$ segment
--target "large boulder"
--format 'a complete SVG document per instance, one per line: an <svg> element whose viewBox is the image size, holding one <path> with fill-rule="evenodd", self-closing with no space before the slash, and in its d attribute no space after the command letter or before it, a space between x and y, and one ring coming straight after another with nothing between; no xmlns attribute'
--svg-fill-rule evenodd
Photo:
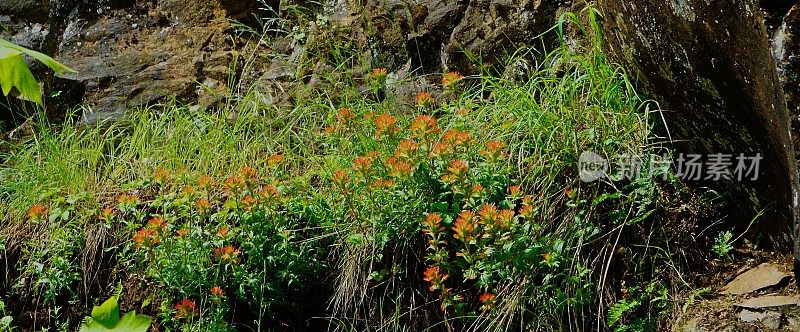
<svg viewBox="0 0 800 332"><path fill-rule="evenodd" d="M646 94L659 102L676 150L681 153L762 155L760 176L754 181L705 182L698 184L725 190L732 194L735 210L734 217L740 219L745 226L760 209L767 209L767 214L760 218L756 226L775 246L788 246L792 227L797 215L797 174L790 132L790 120L760 9L746 1L730 0L709 1L701 0L644 0L632 2L625 0L599 0L598 4L604 16L604 29L608 53L625 67L636 83Z"/></svg>
<svg viewBox="0 0 800 332"><path fill-rule="evenodd" d="M180 101L207 104L214 102L214 91L224 91L236 47L230 20L235 19L249 23L263 5L257 0L234 1L212 0L162 0L158 1L110 0L95 2L76 0L47 1L14 0L0 2L0 21L9 29L5 34L18 44L45 52L79 72L54 81L56 90L66 90L74 96L72 106L82 102L88 111L83 114L83 121L88 122L119 117L126 108L156 104L173 98ZM59 89L58 82L66 83Z"/></svg>
<svg viewBox="0 0 800 332"><path fill-rule="evenodd" d="M475 73L479 72L476 59L480 57L482 66L496 72L501 70L509 56L522 46L539 44L537 37L554 25L561 13L582 8L583 3L567 1L478 0L474 1L448 0L425 1L405 0L351 2L331 0L326 3L326 12L339 24L353 27L355 35L361 38L370 51L369 55L376 66L383 66L392 70L406 67L418 74L438 73L447 70L458 70L464 73Z"/></svg>

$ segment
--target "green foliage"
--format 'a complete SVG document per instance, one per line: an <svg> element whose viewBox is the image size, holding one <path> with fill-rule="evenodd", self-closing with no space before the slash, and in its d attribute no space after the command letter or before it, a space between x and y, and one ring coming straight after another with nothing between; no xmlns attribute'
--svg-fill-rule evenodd
<svg viewBox="0 0 800 332"><path fill-rule="evenodd" d="M19 91L21 97L35 102L42 105L42 93L38 83L28 67L23 57L23 54L33 58L45 65L59 75L68 72L74 73L75 71L44 54L25 48L2 39L0 39L0 86L4 95L8 96L12 89L15 88Z"/></svg>
<svg viewBox="0 0 800 332"><path fill-rule="evenodd" d="M13 318L7 314L5 307L5 303L1 300L0 301L0 332L9 332L13 331L13 325L12 327Z"/></svg>
<svg viewBox="0 0 800 332"><path fill-rule="evenodd" d="M85 322L81 324L80 332L103 332L107 331L130 332L145 332L149 329L151 322L151 317L144 315L138 315L133 311L127 313L120 318L120 312L116 296L112 296L99 306L94 306L92 310L91 317L86 317Z"/></svg>
<svg viewBox="0 0 800 332"><path fill-rule="evenodd" d="M656 319L668 306L668 298L667 289L662 286L657 285L657 282L651 282L643 289L636 287L631 287L627 292L622 299L609 308L606 320L609 328L613 328L615 332L652 332L656 330Z"/></svg>
<svg viewBox="0 0 800 332"><path fill-rule="evenodd" d="M712 252L717 255L718 258L722 258L727 257L729 252L733 249L733 233L730 231L724 231L719 233L715 239L711 249Z"/></svg>

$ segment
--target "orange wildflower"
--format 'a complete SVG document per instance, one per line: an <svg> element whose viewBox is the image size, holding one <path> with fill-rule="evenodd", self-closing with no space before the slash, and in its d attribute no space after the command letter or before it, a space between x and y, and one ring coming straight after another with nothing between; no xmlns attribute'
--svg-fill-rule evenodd
<svg viewBox="0 0 800 332"><path fill-rule="evenodd" d="M155 181L162 183L168 180L169 176L170 176L170 172L163 168L157 168L154 173L153 177Z"/></svg>
<svg viewBox="0 0 800 332"><path fill-rule="evenodd" d="M267 159L267 163L268 167L275 167L281 164L284 160L284 156L281 154L276 154L269 156Z"/></svg>
<svg viewBox="0 0 800 332"><path fill-rule="evenodd" d="M376 77L387 76L388 73L386 68L382 67L377 67L379 68L375 68L370 72L370 76L372 77Z"/></svg>
<svg viewBox="0 0 800 332"><path fill-rule="evenodd" d="M182 237L189 233L190 231L190 230L185 228L181 228L181 229L176 230L176 234L178 237Z"/></svg>
<svg viewBox="0 0 800 332"><path fill-rule="evenodd" d="M135 233L132 240L135 244L135 248L148 247L158 244L160 242L160 238L157 231L153 229L149 228L142 228Z"/></svg>
<svg viewBox="0 0 800 332"><path fill-rule="evenodd" d="M475 224L471 219L467 219L459 217L453 225L454 237L461 242L468 243L474 240L474 236Z"/></svg>
<svg viewBox="0 0 800 332"><path fill-rule="evenodd" d="M268 201L280 199L281 195L278 189L272 185L266 185L259 191L258 195L263 199Z"/></svg>
<svg viewBox="0 0 800 332"><path fill-rule="evenodd" d="M527 219L529 219L533 217L533 213L534 211L533 207L529 205L524 205L526 206L521 207L519 212L521 216Z"/></svg>
<svg viewBox="0 0 800 332"><path fill-rule="evenodd" d="M397 122L397 118L387 113L383 113L375 119L375 124L376 128L375 137L379 137L383 135L390 135L400 130L396 126Z"/></svg>
<svg viewBox="0 0 800 332"><path fill-rule="evenodd" d="M242 205L244 205L245 209L252 209L258 202L253 195L245 195L242 199Z"/></svg>
<svg viewBox="0 0 800 332"><path fill-rule="evenodd" d="M549 263L551 262L553 258L553 254L550 252L548 252L543 254L543 258L545 262Z"/></svg>
<svg viewBox="0 0 800 332"><path fill-rule="evenodd" d="M404 178L412 173L412 165L404 161L399 160L395 157L390 157L386 163L390 171L390 176L397 178Z"/></svg>
<svg viewBox="0 0 800 332"><path fill-rule="evenodd" d="M521 187L518 185L513 185L509 187L509 192L512 198L518 198L521 192Z"/></svg>
<svg viewBox="0 0 800 332"><path fill-rule="evenodd" d="M344 124L348 122L355 117L352 111L348 108L340 108L337 113L337 120L340 124Z"/></svg>
<svg viewBox="0 0 800 332"><path fill-rule="evenodd" d="M459 73L455 71L449 71L451 72L444 73L442 76L442 81L441 79L442 84L448 87L454 87L456 83L457 83L465 77Z"/></svg>
<svg viewBox="0 0 800 332"><path fill-rule="evenodd" d="M198 186L202 188L207 189L212 185L213 181L213 179L209 176L204 176L206 175L202 176L201 176L198 181Z"/></svg>
<svg viewBox="0 0 800 332"><path fill-rule="evenodd" d="M454 147L460 146L464 146L471 142L472 138L471 134L468 132L462 131L455 129L451 129L442 134L442 141Z"/></svg>
<svg viewBox="0 0 800 332"><path fill-rule="evenodd" d="M258 175L258 173L256 169L250 166L244 166L240 171L241 178L245 180L246 181L251 181L256 179Z"/></svg>
<svg viewBox="0 0 800 332"><path fill-rule="evenodd" d="M186 318L190 318L194 316L199 313L199 311L195 302L191 300L187 299L183 299L182 301L175 305L176 312L175 317L177 319Z"/></svg>
<svg viewBox="0 0 800 332"><path fill-rule="evenodd" d="M433 104L434 100L432 96L429 92L424 92L424 91L418 93L415 98L416 104L417 106L424 107L431 106L429 105Z"/></svg>
<svg viewBox="0 0 800 332"><path fill-rule="evenodd" d="M409 129L413 133L413 137L425 137L435 133L441 132L436 119L430 116L426 115L420 115L415 118L412 122Z"/></svg>
<svg viewBox="0 0 800 332"><path fill-rule="evenodd" d="M372 159L368 157L358 157L354 159L354 169L360 172L365 174L372 170Z"/></svg>
<svg viewBox="0 0 800 332"><path fill-rule="evenodd" d="M493 140L486 143L484 149L480 153L491 159L496 159L500 157L502 153L502 150L505 146L505 144L499 141Z"/></svg>
<svg viewBox="0 0 800 332"><path fill-rule="evenodd" d="M497 207L493 204L488 203L483 205L481 209L479 210L478 214L481 218L482 223L485 225L492 225L497 220L498 214Z"/></svg>
<svg viewBox="0 0 800 332"><path fill-rule="evenodd" d="M220 227L216 234L216 236L221 237L225 237L227 236L229 232L229 228L227 226L224 226Z"/></svg>
<svg viewBox="0 0 800 332"><path fill-rule="evenodd" d="M217 298L221 298L225 296L224 292L221 287L218 286L214 286L211 290L210 292L212 296Z"/></svg>
<svg viewBox="0 0 800 332"><path fill-rule="evenodd" d="M27 217L32 220L38 219L47 215L48 211L48 209L44 204L38 203L31 206L27 213Z"/></svg>
<svg viewBox="0 0 800 332"><path fill-rule="evenodd" d="M100 217L105 220L108 220L114 217L115 215L115 213L113 209L109 207L105 207L102 211L101 210Z"/></svg>
<svg viewBox="0 0 800 332"><path fill-rule="evenodd" d="M241 188L243 184L243 180L241 176L231 176L227 178L226 178L224 182L224 186L227 191L232 192L233 192Z"/></svg>
<svg viewBox="0 0 800 332"><path fill-rule="evenodd" d="M200 198L195 202L195 206L198 211L201 212L205 212L211 209L211 204L209 200L205 198Z"/></svg>
<svg viewBox="0 0 800 332"><path fill-rule="evenodd" d="M449 275L447 274L443 274L438 266L430 266L425 270L423 280L431 283L430 290L433 291L437 289L441 289L443 286L443 282L448 279Z"/></svg>
<svg viewBox="0 0 800 332"><path fill-rule="evenodd" d="M221 262L228 263L238 263L239 261L238 256L241 252L232 245L228 245L220 248L215 248L213 256L220 260Z"/></svg>
<svg viewBox="0 0 800 332"><path fill-rule="evenodd" d="M121 194L117 199L118 203L121 204L130 205L134 205L138 204L138 197L134 195L125 194Z"/></svg>
<svg viewBox="0 0 800 332"><path fill-rule="evenodd" d="M511 227L513 220L515 214L513 210L505 209L501 210L498 214L498 220L497 220L500 226L506 229L508 229Z"/></svg>
<svg viewBox="0 0 800 332"><path fill-rule="evenodd" d="M422 223L424 227L423 232L429 235L434 235L432 234L437 233L442 230L441 223L442 219L440 215L436 213L429 213L423 221Z"/></svg>
<svg viewBox="0 0 800 332"><path fill-rule="evenodd" d="M338 170L334 171L332 178L333 183L337 186L341 188L344 188L349 180L349 178L348 174L344 171L340 169L341 170Z"/></svg>
<svg viewBox="0 0 800 332"><path fill-rule="evenodd" d="M479 301L483 304L482 308L485 310L490 310L494 304L496 300L496 296L492 293L486 292L479 296Z"/></svg>
<svg viewBox="0 0 800 332"><path fill-rule="evenodd" d="M462 179L467 173L468 167L465 161L459 160L453 160L449 165L447 169L447 174L442 177L443 182L449 183L451 184Z"/></svg>
<svg viewBox="0 0 800 332"><path fill-rule="evenodd" d="M412 158L415 154L418 149L418 145L412 140L407 139L402 141L398 144L394 156L398 158L402 158L407 160Z"/></svg>

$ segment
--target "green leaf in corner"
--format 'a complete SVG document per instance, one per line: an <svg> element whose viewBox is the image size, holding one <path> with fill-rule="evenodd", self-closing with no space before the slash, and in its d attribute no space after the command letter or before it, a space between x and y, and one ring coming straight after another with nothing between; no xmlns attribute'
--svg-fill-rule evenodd
<svg viewBox="0 0 800 332"><path fill-rule="evenodd" d="M91 315L93 322L96 322L105 327L110 329L117 325L120 320L120 313L118 304L116 296L112 296L102 304L99 306L94 306Z"/></svg>
<svg viewBox="0 0 800 332"><path fill-rule="evenodd" d="M120 312L116 296L113 296L102 304L93 308L91 318L87 317L87 321L82 324L79 331L84 332L147 332L150 326L152 317L144 315L137 315L135 311L127 312L120 320Z"/></svg>
<svg viewBox="0 0 800 332"><path fill-rule="evenodd" d="M114 329L114 331L137 332L146 332L151 324L151 317L144 315L137 315L134 310L125 314Z"/></svg>
<svg viewBox="0 0 800 332"><path fill-rule="evenodd" d="M15 86L19 92L21 97L35 102L41 105L42 103L41 89L38 83L20 53L14 54L6 52L7 57L3 57L4 52L0 51L0 86L4 95L7 96Z"/></svg>
<svg viewBox="0 0 800 332"><path fill-rule="evenodd" d="M27 55L47 66L58 75L66 73L75 73L76 71L58 62L52 58L42 53L25 48L2 39L0 39L0 86L5 97L11 92L12 88L16 88L19 92L21 98L31 100L42 106L42 94L40 86L30 70L22 55Z"/></svg>

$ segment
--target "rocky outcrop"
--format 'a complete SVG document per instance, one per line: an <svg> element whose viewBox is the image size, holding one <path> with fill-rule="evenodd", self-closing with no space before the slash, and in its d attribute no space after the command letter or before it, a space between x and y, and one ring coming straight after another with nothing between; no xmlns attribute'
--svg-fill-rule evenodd
<svg viewBox="0 0 800 332"><path fill-rule="evenodd" d="M757 225L764 235L770 236L773 244L788 246L788 231L796 217L797 174L790 135L790 121L762 18L758 9L745 1L729 0L711 2L699 0L646 0L633 2L621 0L599 0L599 6L604 15L604 30L610 55L624 66L645 93L660 103L670 133L679 152L691 153L762 154L760 178L753 182L730 181L704 184L729 191L732 195L742 224L746 225L758 210L766 208L769 212Z"/></svg>
<svg viewBox="0 0 800 332"><path fill-rule="evenodd" d="M16 43L51 54L58 60L77 70L79 73L54 81L56 85L50 90L63 91L72 96L73 105L83 101L89 111L84 113L84 121L93 122L104 118L117 117L128 107L152 105L174 98L181 101L209 104L214 100L214 91L224 91L230 67L236 49L230 19L248 20L264 6L256 0L240 1L199 1L165 0L155 1L111 0L96 2L75 0L57 1L12 0L0 2L0 21L9 28L7 34Z"/></svg>
<svg viewBox="0 0 800 332"><path fill-rule="evenodd" d="M375 66L383 66L393 70L406 67L419 74L437 73L447 70L458 70L464 73L476 73L480 70L477 60L479 56L483 66L496 72L500 70L509 56L522 46L534 44L538 36L554 25L561 13L570 10L580 10L584 4L571 1L555 1L487 0L469 1L453 0L419 1L407 0L377 1L373 0L357 3L331 0L326 3L326 11L340 24L353 27L355 35L362 39L370 51L370 57Z"/></svg>

